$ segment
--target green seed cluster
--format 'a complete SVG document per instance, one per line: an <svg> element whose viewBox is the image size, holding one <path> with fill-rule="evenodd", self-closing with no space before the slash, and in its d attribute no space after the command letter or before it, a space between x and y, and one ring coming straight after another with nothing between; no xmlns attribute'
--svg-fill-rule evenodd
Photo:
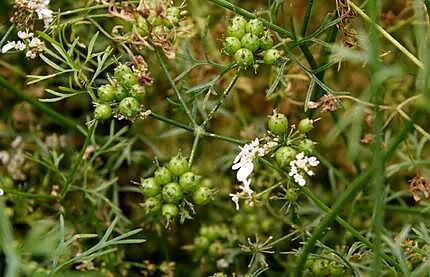
<svg viewBox="0 0 430 277"><path fill-rule="evenodd" d="M250 207L244 206L244 208L234 215L232 222L236 229L240 234L244 236L251 237L256 234L267 234L269 235L279 230L280 228L279 222L275 220L266 213L262 207Z"/></svg>
<svg viewBox="0 0 430 277"><path fill-rule="evenodd" d="M307 260L305 267L312 275L313 276L344 276L347 272L345 266L335 261L331 261L326 259L320 258L312 258Z"/></svg>
<svg viewBox="0 0 430 277"><path fill-rule="evenodd" d="M142 110L141 105L146 93L145 87L140 84L137 76L130 67L125 64L121 64L115 68L114 77L109 84L100 86L97 93L98 98L98 102L95 107L94 116L97 120L106 120L111 118L114 113L119 118L125 118L131 120L135 119Z"/></svg>
<svg viewBox="0 0 430 277"><path fill-rule="evenodd" d="M240 65L245 68L253 65L256 61L257 56L262 56L265 64L274 64L281 58L281 52L273 48L273 40L269 31L265 27L262 21L256 18L248 21L241 16L235 16L232 20L227 30L227 35L224 42L224 51L228 54L233 56L235 61Z"/></svg>
<svg viewBox="0 0 430 277"><path fill-rule="evenodd" d="M180 154L178 154L170 160L166 166L160 167L155 171L153 176L141 180L140 188L145 197L144 207L146 212L153 215L160 216L168 220L175 218L179 215L181 209L185 207L187 203L199 205L205 205L210 201L213 193L212 189L208 186L202 183L201 176L197 175L190 170L187 159Z"/></svg>
<svg viewBox="0 0 430 277"><path fill-rule="evenodd" d="M290 141L294 141L294 143L289 143L287 138L287 145L279 147L274 153L275 159L281 168L288 168L290 161L294 160L297 154L301 152L307 155L314 153L314 147L315 143L313 141L306 137L306 134L312 130L314 126L314 120L307 118L300 121L297 127L296 133L294 135L295 139L290 138ZM275 113L270 116L267 123L269 132L283 139L284 137L288 135L289 129L289 125L288 118L283 114L279 113Z"/></svg>
<svg viewBox="0 0 430 277"><path fill-rule="evenodd" d="M224 225L213 225L211 226L202 226L199 231L199 235L194 238L194 247L200 255L205 257L209 256L210 258L217 259L224 255L226 248L230 246L226 245L228 239L231 238L231 231Z"/></svg>
<svg viewBox="0 0 430 277"><path fill-rule="evenodd" d="M136 19L136 24L132 27L136 28L135 31L142 37L152 36L153 37L168 34L170 30L179 25L181 18L181 11L179 7L172 6L165 9L149 9L142 13L136 13L135 17Z"/></svg>

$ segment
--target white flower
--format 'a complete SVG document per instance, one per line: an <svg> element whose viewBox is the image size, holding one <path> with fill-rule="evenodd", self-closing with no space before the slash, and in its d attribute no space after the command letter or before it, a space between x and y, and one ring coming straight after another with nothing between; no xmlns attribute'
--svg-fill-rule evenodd
<svg viewBox="0 0 430 277"><path fill-rule="evenodd" d="M34 38L33 37L29 43L29 47L34 48L40 49L39 50L43 48L44 44L39 38L35 37Z"/></svg>
<svg viewBox="0 0 430 277"><path fill-rule="evenodd" d="M313 167L318 166L319 162L317 158L313 156L309 157L305 156L303 152L300 153L296 155L296 159L290 162L290 169L289 176L292 176L294 180L298 185L303 186L306 184L303 173L302 172L306 173L309 177L314 175L314 172L308 167Z"/></svg>
<svg viewBox="0 0 430 277"><path fill-rule="evenodd" d="M256 157L265 155L267 148L261 147L258 138L251 142L252 143L247 144L240 148L241 150L238 155L234 158L232 169L234 170L238 170L236 174L237 179L239 182L246 183L244 182L250 183L249 176L251 175L254 168L254 164L253 163Z"/></svg>
<svg viewBox="0 0 430 277"><path fill-rule="evenodd" d="M220 268L226 268L230 265L229 264L226 259L222 258L222 259L217 260L217 267Z"/></svg>
<svg viewBox="0 0 430 277"><path fill-rule="evenodd" d="M4 151L0 151L0 160L3 164L7 164L10 158L10 156L8 152L3 150Z"/></svg>
<svg viewBox="0 0 430 277"><path fill-rule="evenodd" d="M28 30L24 31L17 31L19 32L17 34L19 38L25 40L23 39L27 39L33 37L34 35L33 33L28 31Z"/></svg>
<svg viewBox="0 0 430 277"><path fill-rule="evenodd" d="M239 210L239 198L237 194L238 193L234 194L230 193L229 195L234 203L235 205L236 210Z"/></svg>
<svg viewBox="0 0 430 277"><path fill-rule="evenodd" d="M26 52L26 57L33 59L37 57L37 55L35 51L30 50Z"/></svg>
<svg viewBox="0 0 430 277"><path fill-rule="evenodd" d="M49 25L52 21L53 20L52 15L53 11L46 7L42 5L35 9L35 10L39 19L43 20L44 22L45 27L48 27Z"/></svg>
<svg viewBox="0 0 430 277"><path fill-rule="evenodd" d="M4 194L4 190L2 189L0 189L0 196L3 196Z"/></svg>
<svg viewBox="0 0 430 277"><path fill-rule="evenodd" d="M14 49L16 45L16 42L14 41L8 41L2 48L2 53L5 53L9 51L10 50Z"/></svg>
<svg viewBox="0 0 430 277"><path fill-rule="evenodd" d="M21 42L23 41L18 41L17 43L16 41L15 49L19 51L23 51L26 47L25 43Z"/></svg>
<svg viewBox="0 0 430 277"><path fill-rule="evenodd" d="M244 198L251 207L253 204L253 194L254 192L251 188L251 180L249 176L252 174L254 167L254 161L257 157L264 156L268 151L268 150L278 143L274 142L268 142L262 145L261 146L258 138L247 144L239 148L242 149L235 158L233 162L232 169L237 170L236 177L238 181L242 183L239 187L240 191L233 194L231 192L230 196L235 205L237 211L239 208L239 200Z"/></svg>

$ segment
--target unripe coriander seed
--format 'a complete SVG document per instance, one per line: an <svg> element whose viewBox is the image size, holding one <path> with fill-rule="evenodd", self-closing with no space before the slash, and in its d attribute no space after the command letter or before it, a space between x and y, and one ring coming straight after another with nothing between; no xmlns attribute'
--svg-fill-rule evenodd
<svg viewBox="0 0 430 277"><path fill-rule="evenodd" d="M224 43L224 50L226 53L231 55L241 48L241 43L239 39L235 37L226 37Z"/></svg>
<svg viewBox="0 0 430 277"><path fill-rule="evenodd" d="M127 97L122 100L121 101L118 106L118 110L120 114L127 118L133 118L140 110L140 104L138 100L136 98L132 97Z"/></svg>
<svg viewBox="0 0 430 277"><path fill-rule="evenodd" d="M239 39L240 39L244 36L245 32L245 26L243 26L239 24L233 24L229 26L226 33L228 37L235 37Z"/></svg>
<svg viewBox="0 0 430 277"><path fill-rule="evenodd" d="M170 160L167 167L172 174L176 176L180 176L189 170L188 163L187 159L180 154L178 154Z"/></svg>
<svg viewBox="0 0 430 277"><path fill-rule="evenodd" d="M210 201L212 193L212 190L209 188L204 186L200 186L193 194L193 200L195 204L200 205L206 205Z"/></svg>
<svg viewBox="0 0 430 277"><path fill-rule="evenodd" d="M261 36L263 33L265 28L263 22L258 19L251 19L246 25L246 32L251 33L257 36Z"/></svg>
<svg viewBox="0 0 430 277"><path fill-rule="evenodd" d="M95 119L100 120L106 120L110 118L112 114L112 112L111 108L109 104L98 104L95 109L94 114Z"/></svg>
<svg viewBox="0 0 430 277"><path fill-rule="evenodd" d="M193 192L198 188L200 181L200 176L195 175L193 172L187 172L183 174L182 174L179 179L179 184L184 193Z"/></svg>
<svg viewBox="0 0 430 277"><path fill-rule="evenodd" d="M266 50L271 49L273 45L273 40L271 36L270 32L266 31L260 39L260 45L261 49Z"/></svg>
<svg viewBox="0 0 430 277"><path fill-rule="evenodd" d="M170 219L176 217L178 215L179 211L176 205L172 204L164 204L162 207L162 216L168 219Z"/></svg>
<svg viewBox="0 0 430 277"><path fill-rule="evenodd" d="M235 16L231 21L231 25L236 25L240 26L244 28L246 28L246 26L247 22L245 18L241 16Z"/></svg>
<svg viewBox="0 0 430 277"><path fill-rule="evenodd" d="M246 48L253 52L257 51L260 46L260 39L255 35L250 33L246 33L242 38L241 40L241 44L243 48Z"/></svg>
<svg viewBox="0 0 430 277"><path fill-rule="evenodd" d="M183 196L183 194L178 184L174 182L172 182L165 185L162 190L162 196L164 201L168 203L172 203L176 204L179 203Z"/></svg>
<svg viewBox="0 0 430 277"><path fill-rule="evenodd" d="M107 84L99 87L98 92L97 90L99 100L102 102L106 102L107 103L113 101L115 98L115 89L111 84Z"/></svg>
<svg viewBox="0 0 430 277"><path fill-rule="evenodd" d="M246 48L240 48L234 55L234 60L240 65L244 67L247 67L252 65L253 63L254 65L254 57L252 51Z"/></svg>
<svg viewBox="0 0 430 277"><path fill-rule="evenodd" d="M310 131L315 127L313 126L314 120L307 118L300 120L299 125L298 123L298 128L299 132L304 133L306 133Z"/></svg>
<svg viewBox="0 0 430 277"><path fill-rule="evenodd" d="M281 56L281 54L279 50L275 49L269 49L264 52L264 58L263 56L264 63L270 65L274 64L278 62Z"/></svg>
<svg viewBox="0 0 430 277"><path fill-rule="evenodd" d="M114 91L114 96L115 100L120 101L127 97L128 95L128 94L127 90L122 87L118 85L116 85Z"/></svg>
<svg viewBox="0 0 430 277"><path fill-rule="evenodd" d="M148 213L153 213L159 211L161 208L161 202L159 198L155 197L148 197L143 204L144 209L145 207L145 212Z"/></svg>
<svg viewBox="0 0 430 277"><path fill-rule="evenodd" d="M283 114L279 113L275 113L269 117L268 124L268 129L273 133L277 135L281 135L285 134L288 128L288 121L287 117Z"/></svg>
<svg viewBox="0 0 430 277"><path fill-rule="evenodd" d="M154 173L154 178L157 184L164 185L172 181L172 175L170 171L165 167L159 167Z"/></svg>
<svg viewBox="0 0 430 277"><path fill-rule="evenodd" d="M275 155L275 159L279 166L283 168L284 168L288 167L290 162L295 159L295 158L297 154L296 150L288 146L283 146L276 150Z"/></svg>
<svg viewBox="0 0 430 277"><path fill-rule="evenodd" d="M141 182L141 186L143 193L146 197L151 197L156 195L159 194L161 189L160 184L156 183L155 179L151 177L152 178L147 178L142 180Z"/></svg>

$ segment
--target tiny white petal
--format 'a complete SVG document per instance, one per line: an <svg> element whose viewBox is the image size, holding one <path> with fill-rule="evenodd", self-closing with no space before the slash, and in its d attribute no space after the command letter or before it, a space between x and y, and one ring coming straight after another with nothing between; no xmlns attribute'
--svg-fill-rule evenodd
<svg viewBox="0 0 430 277"><path fill-rule="evenodd" d="M29 43L29 47L34 48L41 46L43 44L39 38L35 37L34 38L33 37Z"/></svg>
<svg viewBox="0 0 430 277"><path fill-rule="evenodd" d="M248 179L249 176L252 172L254 168L254 166L252 162L250 162L245 164L241 167L240 168L237 173L237 180L241 182L243 182Z"/></svg>
<svg viewBox="0 0 430 277"><path fill-rule="evenodd" d="M239 199L237 195L235 194L230 193L229 195L234 203L235 205L236 210L239 210Z"/></svg>
<svg viewBox="0 0 430 277"><path fill-rule="evenodd" d="M22 41L18 41L15 46L15 49L19 51L21 51L25 49L26 47L26 46Z"/></svg>
<svg viewBox="0 0 430 277"><path fill-rule="evenodd" d="M2 48L2 53L5 53L12 49L14 49L16 45L16 42L14 41L8 41Z"/></svg>

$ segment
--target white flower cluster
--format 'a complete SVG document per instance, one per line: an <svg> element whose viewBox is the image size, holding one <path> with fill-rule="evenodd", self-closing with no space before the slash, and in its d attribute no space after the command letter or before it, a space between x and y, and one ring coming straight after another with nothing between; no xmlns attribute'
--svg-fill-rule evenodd
<svg viewBox="0 0 430 277"><path fill-rule="evenodd" d="M5 53L13 49L20 51L27 49L26 56L27 57L32 58L32 59L36 57L39 52L43 51L44 47L44 43L37 37L35 37L33 33L28 31L19 31L17 35L22 40L14 41L8 41L1 49L2 53Z"/></svg>
<svg viewBox="0 0 430 277"><path fill-rule="evenodd" d="M8 173L13 179L18 180L24 180L27 178L25 172L29 167L25 165L26 161L26 157L22 145L22 137L18 135L11 144L11 153L5 150L0 151L0 162L5 166Z"/></svg>
<svg viewBox="0 0 430 277"><path fill-rule="evenodd" d="M252 197L253 191L250 186L252 180L248 177L252 174L254 167L254 160L258 157L264 156L272 145L268 143L261 145L258 138L240 148L241 152L234 158L232 169L237 170L236 177L238 181L243 184L238 187L242 190L239 192L234 193L236 194L231 193L230 196L235 204L237 210L239 210L239 201L240 197L247 198L249 202L252 206Z"/></svg>
<svg viewBox="0 0 430 277"><path fill-rule="evenodd" d="M307 174L309 176L314 176L314 172L308 167L313 167L318 166L319 162L317 158L313 156L309 157L305 156L303 152L302 152L296 155L296 159L290 162L290 171L289 176L293 177L295 182L299 185L302 186L306 185L306 182L304 177L303 172Z"/></svg>
<svg viewBox="0 0 430 277"><path fill-rule="evenodd" d="M35 12L37 15L38 19L43 20L44 22L45 27L48 27L49 25L53 20L53 11L48 8L49 2L51 1L47 0L16 0L16 3L19 7L27 9L30 12Z"/></svg>

